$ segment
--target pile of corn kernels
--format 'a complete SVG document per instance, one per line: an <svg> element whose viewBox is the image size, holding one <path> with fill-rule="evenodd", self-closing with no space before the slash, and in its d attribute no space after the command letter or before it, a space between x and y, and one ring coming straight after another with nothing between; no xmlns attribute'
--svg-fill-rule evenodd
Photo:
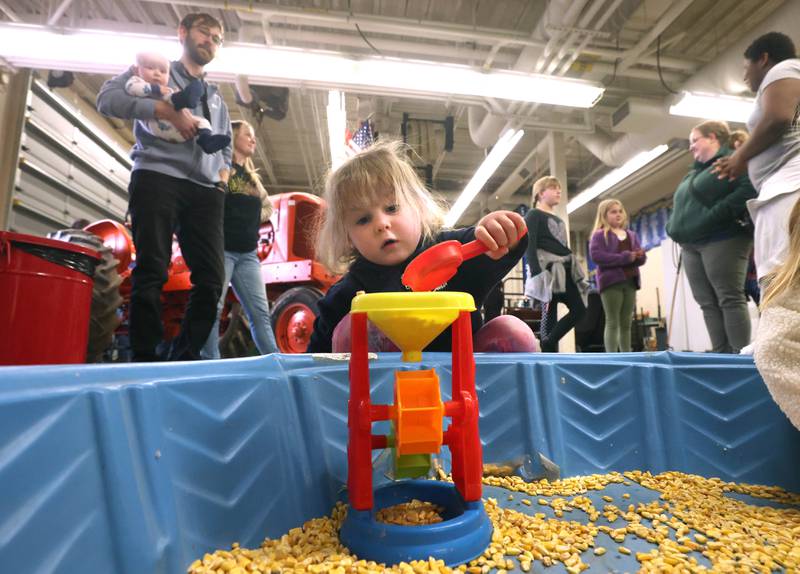
<svg viewBox="0 0 800 574"><path fill-rule="evenodd" d="M425 502L415 499L413 499L409 502L399 504L379 510L375 516L376 521L390 524L403 525L425 525L437 523L443 520L441 515L445 509L430 502Z"/></svg>
<svg viewBox="0 0 800 574"><path fill-rule="evenodd" d="M528 483L517 477L485 477L484 483L525 495L520 502L533 508L549 506L557 518L548 518L542 511L529 514L502 507L491 497L484 504L494 528L491 544L481 556L467 564L448 569L441 560L415 561L389 566L353 557L338 541L338 531L346 513L346 505L337 504L330 517L312 519L278 539L266 539L258 549L245 549L234 543L232 550L219 550L191 563L189 574L308 573L355 574L389 573L410 574L463 572L485 574L492 570L505 574L516 567L527 573L537 562L546 567L561 562L570 574L577 574L589 568L580 555L590 549L597 557L609 552L632 554L625 541L638 538L654 545L650 552L635 552L640 572L679 573L710 572L800 572L800 495L789 493L779 488L733 483L675 472L656 475L635 471ZM599 491L614 483L625 485L636 483L661 494L657 501L635 505L627 503L627 493L617 500L605 495L600 509L584 494L591 490ZM738 493L795 506L791 508L755 506L730 497L726 493ZM563 513L579 509L589 517L587 523L562 519ZM603 531L616 543L611 549L598 545L595 537ZM400 517L395 523L411 523L402 504L391 512ZM700 553L710 561L711 569L699 563L694 553ZM610 524L594 525L602 515ZM437 514L436 509L425 507L425 512ZM409 507L418 512L423 507Z"/></svg>

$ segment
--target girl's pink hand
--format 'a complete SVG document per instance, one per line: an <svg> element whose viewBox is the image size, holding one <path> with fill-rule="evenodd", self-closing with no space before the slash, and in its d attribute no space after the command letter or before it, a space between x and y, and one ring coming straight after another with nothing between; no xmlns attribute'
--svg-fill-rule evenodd
<svg viewBox="0 0 800 574"><path fill-rule="evenodd" d="M521 236L526 232L525 220L519 214L509 211L496 211L485 216L476 224L475 238L485 245L488 249L486 255L495 260L501 258L517 245Z"/></svg>

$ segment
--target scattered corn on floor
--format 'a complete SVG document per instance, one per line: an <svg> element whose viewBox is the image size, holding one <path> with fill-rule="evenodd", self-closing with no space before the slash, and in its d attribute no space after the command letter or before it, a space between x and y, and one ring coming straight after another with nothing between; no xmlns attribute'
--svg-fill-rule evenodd
<svg viewBox="0 0 800 574"><path fill-rule="evenodd" d="M347 510L345 505L337 504L330 517L315 518L277 539L266 539L259 548L246 549L236 544L229 550L219 550L193 562L187 570L191 574L301 573L365 574L383 572L406 574L465 572L476 574L513 571L558 573L603 572L732 572L800 572L800 496L775 487L730 483L717 479L671 472L656 475L636 471L527 483L516 477L486 477L484 492L485 506L494 526L493 540L483 555L469 563L450 569L434 559L389 565L378 564L353 557L338 541L338 530ZM413 506L393 509L392 513L400 516L420 509Z"/></svg>

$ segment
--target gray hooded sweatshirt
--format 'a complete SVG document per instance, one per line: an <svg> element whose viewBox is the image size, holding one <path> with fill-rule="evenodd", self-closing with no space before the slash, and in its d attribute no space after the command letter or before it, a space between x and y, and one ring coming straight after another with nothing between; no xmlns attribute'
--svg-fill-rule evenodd
<svg viewBox="0 0 800 574"><path fill-rule="evenodd" d="M133 119L133 131L136 141L130 155L134 162L133 170L143 169L157 172L181 179L187 179L199 185L212 187L220 180L219 170L230 168L232 155L231 146L213 154L206 154L193 139L180 143L169 142L152 135L146 128L146 122L155 118L155 99L132 96L125 92L125 84L134 73L132 69L105 82L97 97L97 109L104 115L122 119ZM212 133L232 135L232 131L228 109L217 87L203 81L208 104ZM179 61L171 62L169 86L177 90L184 89L193 78ZM204 118L202 101L190 112Z"/></svg>

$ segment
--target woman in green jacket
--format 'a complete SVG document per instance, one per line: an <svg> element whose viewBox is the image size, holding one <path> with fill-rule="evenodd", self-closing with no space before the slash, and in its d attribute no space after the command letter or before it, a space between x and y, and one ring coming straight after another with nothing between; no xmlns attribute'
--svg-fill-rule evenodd
<svg viewBox="0 0 800 574"><path fill-rule="evenodd" d="M695 160L693 167L680 183L673 197L673 210L667 225L668 235L682 247L682 257L693 296L702 310L714 353L736 353L750 342L750 321L743 287L747 270L748 259L753 243L752 230L746 215L746 201L757 195L746 174L733 181L721 180L711 170L715 160L733 153L727 146L730 132L726 122L706 121L695 127L690 134L690 150Z"/></svg>

